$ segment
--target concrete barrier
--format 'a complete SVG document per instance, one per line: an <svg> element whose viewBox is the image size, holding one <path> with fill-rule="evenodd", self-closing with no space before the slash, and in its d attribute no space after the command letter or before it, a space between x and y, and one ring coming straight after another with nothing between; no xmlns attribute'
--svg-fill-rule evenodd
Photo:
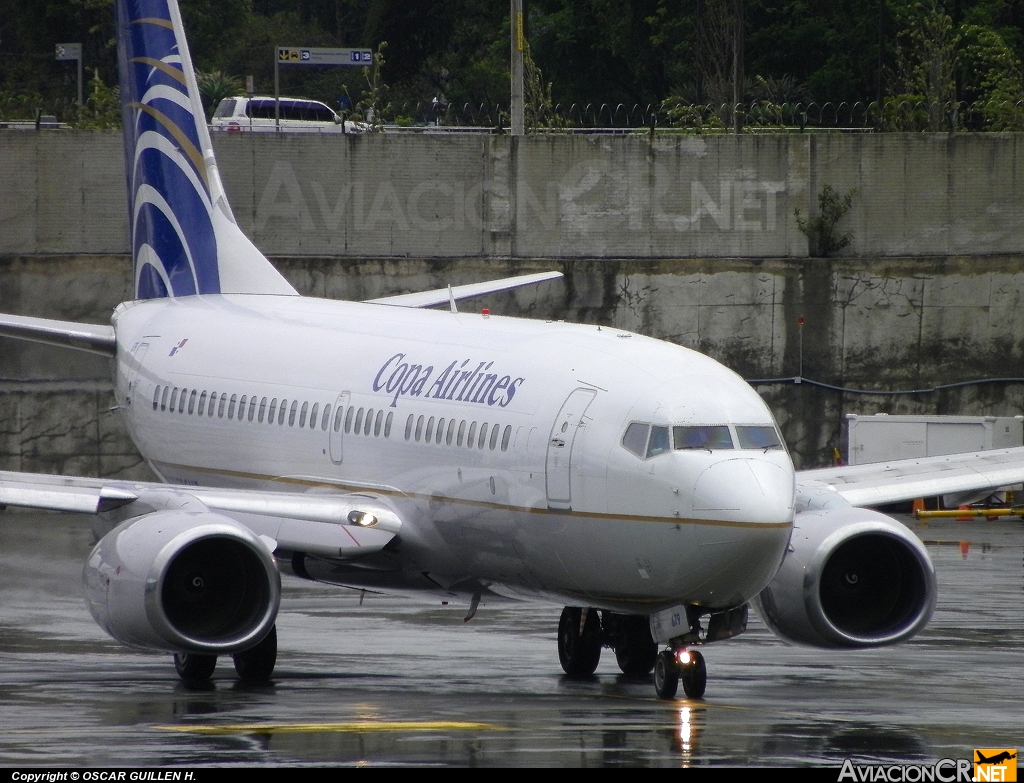
<svg viewBox="0 0 1024 783"><path fill-rule="evenodd" d="M1024 377L1024 255L813 260L801 259L599 259L556 262L532 259L343 259L301 256L277 258L275 262L302 293L341 299L362 299L559 267L567 274L564 280L491 298L486 303L493 313L607 324L648 334L706 352L749 379L785 379L800 375L836 386L870 390L909 390L970 379ZM11 340L0 340L0 469L149 477L116 414L112 414L108 363L99 357ZM976 385L921 395L869 395L835 391L781 380L755 384L776 414L798 466L826 465L842 439L843 413L888 413L1015 415L1024 411L1024 382ZM130 288L127 256L0 258L0 309L7 312L103 322Z"/></svg>
<svg viewBox="0 0 1024 783"><path fill-rule="evenodd" d="M1024 253L1024 189L1018 172L1024 170L1024 134L832 134L660 136L540 135L519 139L487 134L405 134L327 135L215 134L214 139L222 174L239 223L265 253L277 256L565 258L799 257L808 255L807 239L799 230L793 213L816 214L818 196L827 184L840 193L854 192L852 207L839 226L853 237L843 256L879 256ZM0 169L7 175L0 196L0 255L124 253L128 248L121 142L119 133L58 131L35 133L0 131Z"/></svg>

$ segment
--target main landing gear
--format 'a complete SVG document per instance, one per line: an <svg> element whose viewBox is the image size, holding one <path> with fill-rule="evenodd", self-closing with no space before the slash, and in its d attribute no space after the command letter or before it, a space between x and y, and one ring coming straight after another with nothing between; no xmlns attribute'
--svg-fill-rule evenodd
<svg viewBox="0 0 1024 783"><path fill-rule="evenodd" d="M264 683L270 680L276 663L277 647L276 624L256 646L232 655L235 668L240 680L247 683ZM207 682L211 677L216 666L218 656L187 653L174 654L174 663L176 671L181 679L188 684L199 684Z"/></svg>
<svg viewBox="0 0 1024 783"><path fill-rule="evenodd" d="M576 678L590 677L597 668L603 647L607 646L613 649L620 669L625 675L633 677L644 677L650 674L655 665L657 646L651 635L647 617L637 615L623 615L589 608L565 607L560 618L558 630L558 649L561 666L568 676Z"/></svg>
<svg viewBox="0 0 1024 783"><path fill-rule="evenodd" d="M707 682L707 672L703 656L695 650L680 647L659 653L657 644L652 637L648 617L640 615L625 615L589 608L565 607L561 614L558 629L558 649L560 664L570 678L586 678L593 675L598 665L603 647L611 647L614 651L618 665L623 674L632 677L646 677L654 670L655 690L660 699L674 699L681 681L686 697L697 699L704 695Z"/></svg>

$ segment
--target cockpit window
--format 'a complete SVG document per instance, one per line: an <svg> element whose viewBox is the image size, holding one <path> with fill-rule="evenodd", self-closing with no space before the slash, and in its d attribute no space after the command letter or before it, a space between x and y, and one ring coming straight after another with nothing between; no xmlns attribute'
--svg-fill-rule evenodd
<svg viewBox="0 0 1024 783"><path fill-rule="evenodd" d="M656 426L652 426L646 454L647 457L652 457L670 451L669 430L667 426Z"/></svg>
<svg viewBox="0 0 1024 783"><path fill-rule="evenodd" d="M640 458L644 458L646 450L650 425L637 422L633 422L627 428L622 440L622 444L626 449Z"/></svg>
<svg viewBox="0 0 1024 783"><path fill-rule="evenodd" d="M741 449L759 449L782 448L779 436L775 428L771 426L737 426L736 431Z"/></svg>
<svg viewBox="0 0 1024 783"><path fill-rule="evenodd" d="M674 449L678 450L695 449L722 450L735 448L728 427L719 424L713 426L673 426L673 433Z"/></svg>

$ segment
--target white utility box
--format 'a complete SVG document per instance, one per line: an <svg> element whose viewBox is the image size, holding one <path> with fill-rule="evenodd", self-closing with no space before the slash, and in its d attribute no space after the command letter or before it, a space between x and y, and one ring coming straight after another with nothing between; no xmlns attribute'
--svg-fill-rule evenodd
<svg viewBox="0 0 1024 783"><path fill-rule="evenodd" d="M879 414L868 416L847 413L848 427L848 465L856 465L906 459L1023 446L1024 442L1024 416L1008 417L976 416L927 416Z"/></svg>

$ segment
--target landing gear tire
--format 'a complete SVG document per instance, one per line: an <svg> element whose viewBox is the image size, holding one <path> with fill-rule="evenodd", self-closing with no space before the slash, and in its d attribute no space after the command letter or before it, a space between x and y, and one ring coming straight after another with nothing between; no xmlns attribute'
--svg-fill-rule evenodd
<svg viewBox="0 0 1024 783"><path fill-rule="evenodd" d="M254 683L270 681L276 663L277 647L276 624L263 640L254 647L233 655L234 666L241 680Z"/></svg>
<svg viewBox="0 0 1024 783"><path fill-rule="evenodd" d="M617 663L623 674L632 677L644 677L650 674L656 663L658 652L657 644L651 635L648 617L636 615L621 617L619 632L614 648Z"/></svg>
<svg viewBox="0 0 1024 783"><path fill-rule="evenodd" d="M688 665L681 667L681 677L684 693L689 698L698 699L702 698L705 692L707 683L707 671L705 662L701 653L690 649L689 654L691 659Z"/></svg>
<svg viewBox="0 0 1024 783"><path fill-rule="evenodd" d="M173 655L175 668L179 677L186 683L200 683L207 682L211 677L217 662L217 656L188 653L182 653Z"/></svg>
<svg viewBox="0 0 1024 783"><path fill-rule="evenodd" d="M559 659L564 672L571 678L585 678L593 675L599 663L603 644L599 616L597 610L588 610L581 629L582 611L579 607L565 607L560 617L558 631L558 649Z"/></svg>
<svg viewBox="0 0 1024 783"><path fill-rule="evenodd" d="M680 674L674 653L670 650L660 652L657 656L654 669L655 688L658 699L670 700L675 698L679 684Z"/></svg>

